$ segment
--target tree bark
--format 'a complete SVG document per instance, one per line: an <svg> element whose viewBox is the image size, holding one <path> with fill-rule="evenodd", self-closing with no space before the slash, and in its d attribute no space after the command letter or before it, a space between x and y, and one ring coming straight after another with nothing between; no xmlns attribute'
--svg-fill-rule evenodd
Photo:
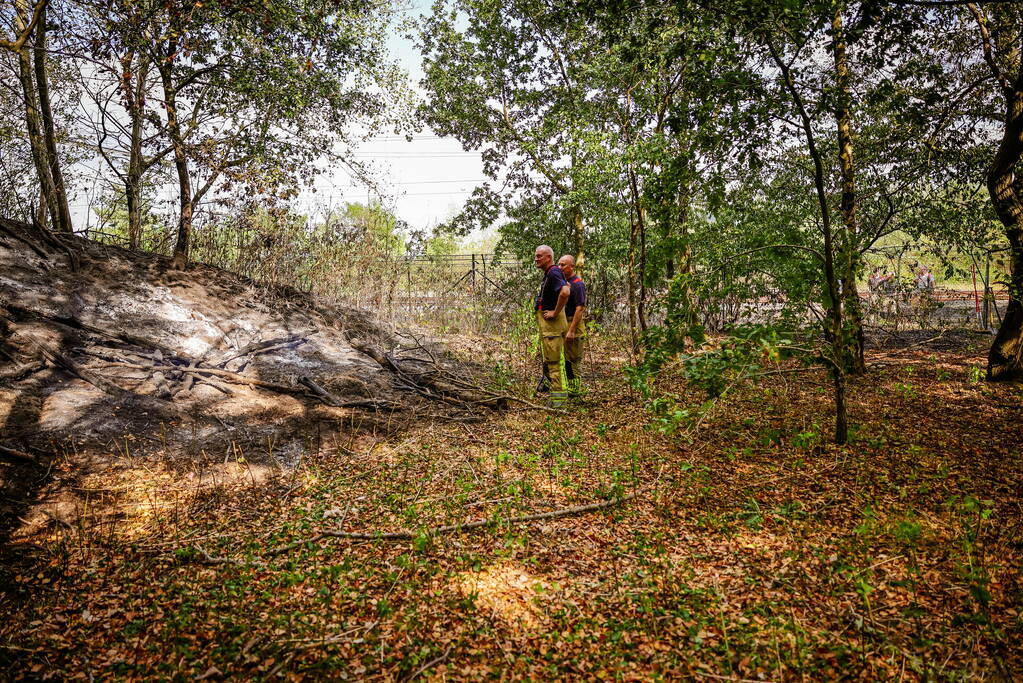
<svg viewBox="0 0 1023 683"><path fill-rule="evenodd" d="M635 214L635 221L632 227L632 233L630 241L630 277L635 273L636 264L635 251L637 237L639 242L639 258L637 278L639 282L639 297L635 307L636 314L640 328L644 333L647 329L647 323L645 313L645 306L646 290L645 283L646 267L645 211L639 192L635 170L630 163L628 173ZM634 293L630 289L630 294Z"/></svg>
<svg viewBox="0 0 1023 683"><path fill-rule="evenodd" d="M18 51L18 76L22 90L24 101L26 124L32 158L37 174L41 190L48 208L55 206L54 187L50 169L46 161L47 157L37 96L29 51L29 44L27 40ZM17 29L19 33L26 30L29 21L26 0L18 0L15 19Z"/></svg>
<svg viewBox="0 0 1023 683"><path fill-rule="evenodd" d="M678 324L690 328L697 320L697 307L693 290L693 270L692 247L689 232L689 223L691 212L691 195L687 189L680 193L677 232L682 238L681 247L666 260L665 273L670 288L677 275L683 276L680 293L668 302L671 307L668 312L669 317ZM665 230L665 239L671 239L671 225Z"/></svg>
<svg viewBox="0 0 1023 683"><path fill-rule="evenodd" d="M173 39L168 41L166 57L158 66L164 93L164 103L167 113L167 130L172 143L175 166L177 172L179 188L179 203L180 211L177 235L172 258L172 266L181 270L187 265L193 214L193 202L187 157L176 106L176 89L173 82L172 64L178 49Z"/></svg>
<svg viewBox="0 0 1023 683"><path fill-rule="evenodd" d="M130 53L124 58L125 74L123 87L131 121L131 131L128 168L125 178L125 193L128 211L128 227L129 247L136 250L140 244L142 229L141 205L143 166L142 133L143 125L143 105L145 93L146 68L144 54L135 55ZM133 76L136 83L131 83Z"/></svg>
<svg viewBox="0 0 1023 683"><path fill-rule="evenodd" d="M1004 226L1009 245L1009 300L1006 312L988 355L987 378L993 381L1023 378L1023 169L1020 162L1023 157L1023 68L1009 87L1005 89L1006 109L1004 134L987 176L987 186L997 215Z"/></svg>
<svg viewBox="0 0 1023 683"><path fill-rule="evenodd" d="M36 31L35 42L34 68L41 115L46 159L53 185L52 202L49 206L52 215L54 226L58 231L69 234L74 232L68 204L67 196L56 143L55 127L50 100L46 67L46 33L47 27L46 8L41 11Z"/></svg>
<svg viewBox="0 0 1023 683"><path fill-rule="evenodd" d="M864 339L861 304L859 298L857 282L860 267L856 205L855 173L850 108L851 96L842 11L845 3L839 3L835 10L832 25L832 47L837 91L835 113L842 190L840 204L843 225L838 242L842 274L842 296L845 306L845 326L846 336L842 361L848 374L865 374Z"/></svg>
<svg viewBox="0 0 1023 683"><path fill-rule="evenodd" d="M40 186L39 197L39 204L35 216L35 220L38 225L43 228L48 228L49 222L49 213L46 194Z"/></svg>
<svg viewBox="0 0 1023 683"><path fill-rule="evenodd" d="M630 229L628 253L627 275L626 279L627 287L627 302L629 315L631 350L633 355L638 351L639 345L637 328L635 287L636 243L638 231L638 220L633 216L630 222Z"/></svg>

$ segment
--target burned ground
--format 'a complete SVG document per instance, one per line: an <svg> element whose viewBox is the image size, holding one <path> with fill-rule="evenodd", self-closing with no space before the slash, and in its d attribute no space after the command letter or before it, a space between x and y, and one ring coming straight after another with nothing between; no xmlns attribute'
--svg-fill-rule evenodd
<svg viewBox="0 0 1023 683"><path fill-rule="evenodd" d="M4 499L0 505L0 542L17 527L24 533L71 522L63 512L76 507L75 479L134 459L191 469L196 462L223 467L238 461L274 468L292 468L311 442L386 433L433 413L470 420L496 401L475 388L475 368L449 359L439 345L421 335L378 322L371 311L323 304L297 290L263 288L244 278L199 264L178 272L165 259L74 238L59 249L44 244L31 227L6 221L0 241L0 478Z"/></svg>

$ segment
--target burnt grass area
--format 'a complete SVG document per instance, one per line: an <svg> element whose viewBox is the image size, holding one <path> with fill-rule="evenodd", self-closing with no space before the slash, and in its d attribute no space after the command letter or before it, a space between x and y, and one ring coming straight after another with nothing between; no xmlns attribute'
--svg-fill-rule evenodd
<svg viewBox="0 0 1023 683"><path fill-rule="evenodd" d="M588 393L563 416L517 404L476 421L442 419L405 420L397 430L321 430L286 468L251 462L247 455L204 464L112 455L111 466L77 474L56 463L50 477L68 477L82 496L60 517L10 538L24 549L3 596L0 661L13 679L431 678L801 680L835 679L1014 680L1023 676L1023 541L1023 405L1021 387L983 382L984 344L937 348L915 342L869 349L868 375L850 380L851 442L840 447L831 443L831 384L819 369L769 375L737 387L698 420L655 420L622 380L621 342L597 338L592 345ZM484 367L503 358L497 339L461 340ZM660 386L694 409L705 400L668 371ZM511 521L603 501L610 505L556 517ZM518 371L508 380L523 397L536 379ZM485 521L465 531L436 528Z"/></svg>

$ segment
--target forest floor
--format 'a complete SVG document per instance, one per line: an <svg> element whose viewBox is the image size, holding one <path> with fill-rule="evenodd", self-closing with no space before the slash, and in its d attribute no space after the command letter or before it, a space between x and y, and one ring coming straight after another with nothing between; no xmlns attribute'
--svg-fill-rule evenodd
<svg viewBox="0 0 1023 683"><path fill-rule="evenodd" d="M6 567L0 605L0 667L12 679L534 679L877 680L1019 680L1023 675L1023 389L982 382L983 350L941 340L871 350L868 375L851 381L852 439L845 447L831 444L831 392L820 371L770 375L733 390L700 423L673 434L660 431L621 377L623 344L596 338L587 395L564 416L516 405L476 423L424 418L383 431L322 433L293 467L256 467L238 453L224 465L121 455L109 467L76 474L73 453L52 468L81 494L73 515L9 542L19 560ZM461 339L464 352L497 366L501 380L526 391L525 363L509 364L499 339ZM601 509L521 523L509 519L611 500ZM454 533L430 533L431 527L485 520L491 524ZM403 532L410 538L364 540L339 534ZM670 369L661 382L700 405Z"/></svg>

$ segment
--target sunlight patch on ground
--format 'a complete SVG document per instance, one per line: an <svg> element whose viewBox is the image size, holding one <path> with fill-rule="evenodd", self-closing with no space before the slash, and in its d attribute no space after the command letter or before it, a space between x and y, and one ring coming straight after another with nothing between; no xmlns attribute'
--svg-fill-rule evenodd
<svg viewBox="0 0 1023 683"><path fill-rule="evenodd" d="M192 507L205 497L215 495L244 495L241 490L262 488L273 477L279 475L280 468L242 462L215 464L183 475L158 467L129 467L86 474L77 483L73 495L69 492L43 500L26 510L12 538L28 538L55 523L57 531L72 531L83 544L96 535L108 536L115 526L117 536L126 541L144 540L162 530L184 524L190 516Z"/></svg>
<svg viewBox="0 0 1023 683"><path fill-rule="evenodd" d="M514 631L525 634L539 627L544 619L542 611L538 605L538 599L550 588L546 583L515 566L500 563L478 572L464 572L456 576L454 588L464 598L473 598L477 609L484 613L489 612Z"/></svg>

